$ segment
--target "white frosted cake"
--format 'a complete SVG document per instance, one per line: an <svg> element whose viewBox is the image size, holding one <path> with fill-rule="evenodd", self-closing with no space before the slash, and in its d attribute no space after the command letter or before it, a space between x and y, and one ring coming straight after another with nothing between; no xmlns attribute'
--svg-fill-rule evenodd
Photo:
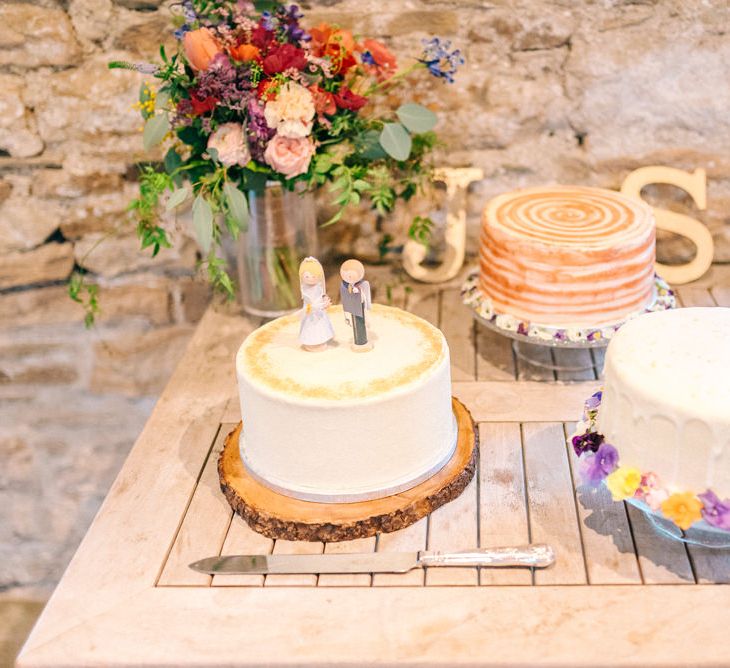
<svg viewBox="0 0 730 668"><path fill-rule="evenodd" d="M455 450L457 430L451 402L449 349L442 333L426 321L399 309L374 304L367 316L369 335L375 347L367 353L351 352L352 328L346 324L341 306L327 309L336 334L326 350L314 353L303 351L298 342L299 316L283 316L259 328L246 338L237 355L236 364L243 422L240 449L243 463L255 479L283 494L305 500L328 502L348 502L384 497L415 486L442 468Z"/></svg>
<svg viewBox="0 0 730 668"><path fill-rule="evenodd" d="M697 494L709 488L721 497L730 496L730 308L688 308L643 315L626 324L611 341L605 361L605 380L596 429L618 451L621 465L656 474L669 493L691 491Z"/></svg>

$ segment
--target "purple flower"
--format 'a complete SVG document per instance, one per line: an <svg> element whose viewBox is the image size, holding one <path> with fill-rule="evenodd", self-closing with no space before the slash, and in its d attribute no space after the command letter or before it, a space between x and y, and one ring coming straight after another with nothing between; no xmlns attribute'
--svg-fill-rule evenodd
<svg viewBox="0 0 730 668"><path fill-rule="evenodd" d="M246 129L249 146L253 159L263 163L264 159L264 153L269 141L277 131L269 127L264 116L264 109L260 102L253 97L249 102L247 107L249 119Z"/></svg>
<svg viewBox="0 0 730 668"><path fill-rule="evenodd" d="M261 15L261 24L264 29L270 31L274 30L274 25L272 15L270 11L263 11Z"/></svg>
<svg viewBox="0 0 730 668"><path fill-rule="evenodd" d="M581 471L582 478L587 482L593 485L597 485L618 467L618 451L611 445L606 443L602 443L596 452L585 457L582 462Z"/></svg>
<svg viewBox="0 0 730 668"><path fill-rule="evenodd" d="M429 40L423 40L424 50L419 61L425 64L430 72L436 77L444 79L451 84L454 80L453 76L456 72L458 66L464 64L464 60L459 49L450 52L451 42L447 40L441 41L439 38L435 37Z"/></svg>
<svg viewBox="0 0 730 668"><path fill-rule="evenodd" d="M581 435L577 435L572 438L572 445L577 456L579 457L587 452L597 452L604 439L603 435L593 432L588 432Z"/></svg>
<svg viewBox="0 0 730 668"><path fill-rule="evenodd" d="M724 530L730 531L730 500L720 500L718 496L709 489L704 493L697 496L702 501L703 505L701 512L703 519L711 525Z"/></svg>
<svg viewBox="0 0 730 668"><path fill-rule="evenodd" d="M204 99L210 97L217 99L224 106L234 110L243 111L251 95L250 66L235 67L225 53L219 53L211 61L207 69L198 75L197 97Z"/></svg>
<svg viewBox="0 0 730 668"><path fill-rule="evenodd" d="M564 330L559 330L557 331L556 331L553 337L555 340L559 341L563 341L567 338L566 334Z"/></svg>
<svg viewBox="0 0 730 668"><path fill-rule="evenodd" d="M518 325L517 329L517 333L523 335L527 335L528 333L528 324L524 322L520 322Z"/></svg>
<svg viewBox="0 0 730 668"><path fill-rule="evenodd" d="M361 56L361 59L364 64L371 65L371 66L376 65L376 63L372 55L369 51L364 51Z"/></svg>
<svg viewBox="0 0 730 668"><path fill-rule="evenodd" d="M598 408L601 404L602 396L602 392L598 391L591 396L585 403L586 410L592 410Z"/></svg>

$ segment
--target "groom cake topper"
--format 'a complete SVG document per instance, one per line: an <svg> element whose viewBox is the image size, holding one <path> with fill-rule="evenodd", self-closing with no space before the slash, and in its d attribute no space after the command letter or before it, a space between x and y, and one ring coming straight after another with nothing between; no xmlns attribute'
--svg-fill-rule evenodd
<svg viewBox="0 0 730 668"><path fill-rule="evenodd" d="M365 318L365 312L371 308L371 294L369 281L364 280L365 270L363 264L355 259L348 259L341 265L340 274L342 281L340 289L341 299L346 322L353 326L353 340L352 349L357 352L362 352L371 350L373 346L368 340L368 336Z"/></svg>

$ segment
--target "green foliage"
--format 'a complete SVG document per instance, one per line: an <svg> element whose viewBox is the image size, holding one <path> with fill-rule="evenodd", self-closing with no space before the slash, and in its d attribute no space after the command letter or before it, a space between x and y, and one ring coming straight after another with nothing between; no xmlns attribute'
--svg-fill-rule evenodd
<svg viewBox="0 0 730 668"><path fill-rule="evenodd" d="M68 285L68 293L71 299L81 305L84 310L84 324L87 329L91 327L95 322L95 318L100 312L98 300L98 285L86 281L86 275L80 271L74 271L70 279Z"/></svg>
<svg viewBox="0 0 730 668"><path fill-rule="evenodd" d="M429 217L415 216L408 230L408 237L423 245L427 248L430 244L433 232L434 222Z"/></svg>
<svg viewBox="0 0 730 668"><path fill-rule="evenodd" d="M212 208L208 200L202 194L198 194L193 203L192 211L193 219L193 226L198 243L205 254L209 253L213 239L214 233L213 229L214 225Z"/></svg>
<svg viewBox="0 0 730 668"><path fill-rule="evenodd" d="M230 277L226 271L226 265L224 260L215 256L215 250L212 248L208 255L207 263L207 271L209 282L214 289L226 295L230 301L235 297L235 287Z"/></svg>
<svg viewBox="0 0 730 668"><path fill-rule="evenodd" d="M223 192L225 199L227 213L226 222L228 228L233 238L237 239L239 232L247 230L249 219L249 214L248 203L245 195L234 185L226 180L223 186Z"/></svg>
<svg viewBox="0 0 730 668"><path fill-rule="evenodd" d="M170 125L168 117L166 113L160 113L149 116L145 123L143 133L143 145L145 150L149 151L155 146L162 142L162 141L170 130Z"/></svg>
<svg viewBox="0 0 730 668"><path fill-rule="evenodd" d="M143 249L151 247L155 257L162 247L171 247L165 231L159 224L159 214L160 198L165 191L173 187L172 178L167 173L157 171L150 165L143 167L140 175L139 188L139 196L130 203L129 210L133 212L137 219L137 233L141 241L141 245Z"/></svg>
<svg viewBox="0 0 730 668"><path fill-rule="evenodd" d="M438 120L435 113L419 104L411 103L407 103L400 106L396 112L396 114L401 122L407 130L413 133L422 133L430 131L434 128Z"/></svg>
<svg viewBox="0 0 730 668"><path fill-rule="evenodd" d="M406 161L411 153L412 141L411 137L403 125L399 123L386 123L383 127L379 139L380 144L385 152L391 157L398 161Z"/></svg>

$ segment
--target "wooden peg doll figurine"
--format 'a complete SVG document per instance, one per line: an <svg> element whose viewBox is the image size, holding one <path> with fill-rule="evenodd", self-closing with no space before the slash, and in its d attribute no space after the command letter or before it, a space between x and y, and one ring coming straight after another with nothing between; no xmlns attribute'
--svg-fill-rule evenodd
<svg viewBox="0 0 730 668"><path fill-rule="evenodd" d="M322 266L318 260L313 257L307 257L301 263L299 269L300 284L303 303L303 307L300 312L301 319L300 324L299 340L303 348L308 351L320 351L326 349L328 341L334 337L334 329L326 311L331 304L331 299L326 295L324 272Z"/></svg>
<svg viewBox="0 0 730 668"><path fill-rule="evenodd" d="M352 324L354 342L351 348L357 352L364 352L372 349L372 343L368 341L367 329L365 319L365 312L371 308L371 294L369 281L364 280L364 265L356 259L348 259L341 266L340 273L342 280L340 291L342 304L347 324Z"/></svg>

